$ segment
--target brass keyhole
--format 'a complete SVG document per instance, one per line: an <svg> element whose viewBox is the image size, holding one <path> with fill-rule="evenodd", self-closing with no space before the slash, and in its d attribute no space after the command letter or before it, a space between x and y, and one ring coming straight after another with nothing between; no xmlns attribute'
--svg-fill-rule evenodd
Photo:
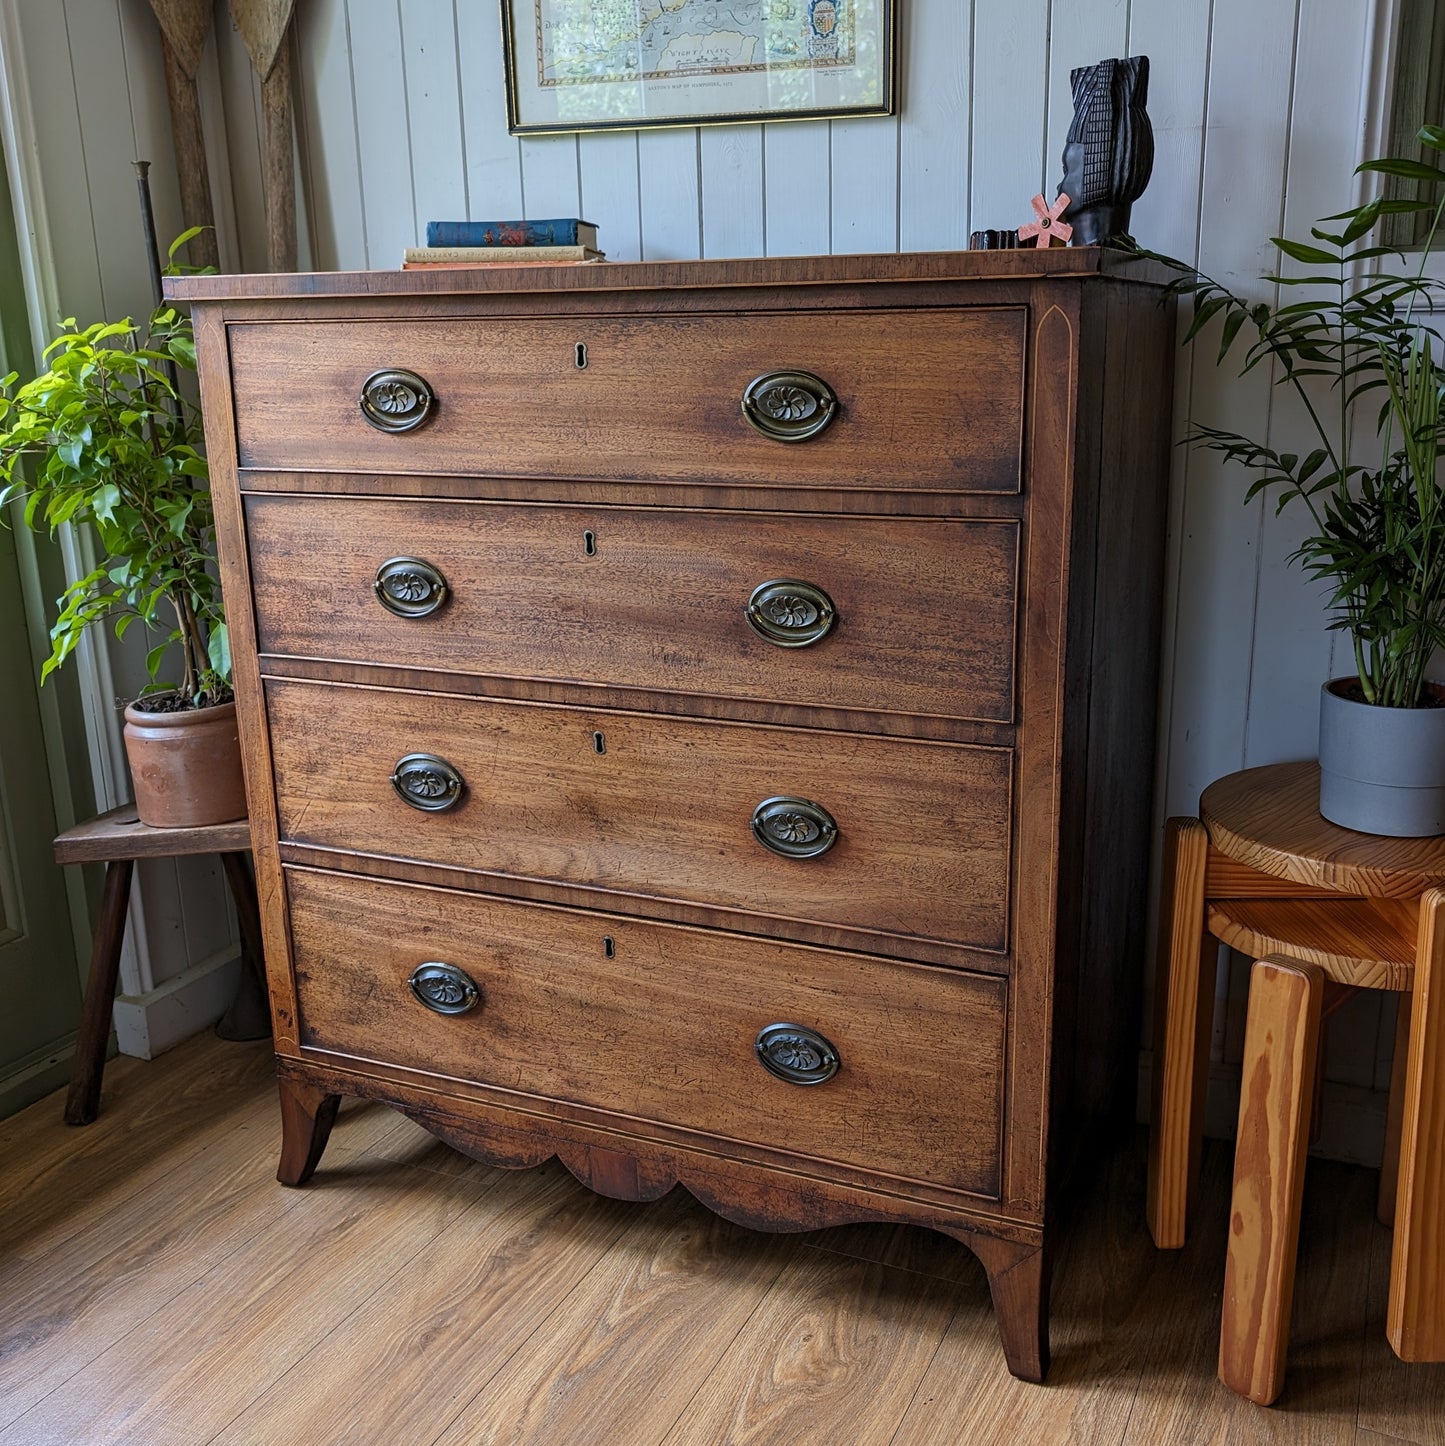
<svg viewBox="0 0 1445 1446"><path fill-rule="evenodd" d="M601 755L606 754L606 745L605 734L601 731L595 731L592 736L594 750L596 754Z"/></svg>
<svg viewBox="0 0 1445 1446"><path fill-rule="evenodd" d="M584 342L577 342L575 346L575 366L578 370L587 368L588 363L588 355L587 344Z"/></svg>
<svg viewBox="0 0 1445 1446"><path fill-rule="evenodd" d="M612 936L603 936L603 952L605 958L610 959L615 958L615 942Z"/></svg>
<svg viewBox="0 0 1445 1446"><path fill-rule="evenodd" d="M585 555L589 557L595 556L597 552L596 537L595 533L590 530L585 530L583 534L584 546Z"/></svg>

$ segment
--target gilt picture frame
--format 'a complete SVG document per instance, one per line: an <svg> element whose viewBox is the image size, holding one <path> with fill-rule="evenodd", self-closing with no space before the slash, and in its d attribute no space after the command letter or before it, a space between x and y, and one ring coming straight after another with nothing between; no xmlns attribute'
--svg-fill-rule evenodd
<svg viewBox="0 0 1445 1446"><path fill-rule="evenodd" d="M501 0L509 131L518 135L885 115L893 114L896 85L895 0Z"/></svg>

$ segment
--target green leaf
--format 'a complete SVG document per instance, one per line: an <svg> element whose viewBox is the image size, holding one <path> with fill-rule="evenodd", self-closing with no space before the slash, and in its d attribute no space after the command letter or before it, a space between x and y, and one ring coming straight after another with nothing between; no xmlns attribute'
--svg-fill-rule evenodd
<svg viewBox="0 0 1445 1446"><path fill-rule="evenodd" d="M1363 172L1372 172L1400 178L1437 182L1445 181L1445 170L1417 161L1395 157L1363 161L1356 169L1356 174Z"/></svg>
<svg viewBox="0 0 1445 1446"><path fill-rule="evenodd" d="M223 680L229 683L231 671L231 658L228 628L224 622L219 622L212 627L208 640L208 654L212 669Z"/></svg>
<svg viewBox="0 0 1445 1446"><path fill-rule="evenodd" d="M1221 341L1217 358L1217 363L1223 363L1238 334L1241 327L1247 319L1247 313L1242 310L1234 310L1226 319L1222 329Z"/></svg>
<svg viewBox="0 0 1445 1446"><path fill-rule="evenodd" d="M1276 248L1293 259L1311 265L1337 265L1340 259L1337 255L1317 247L1280 237L1275 237L1270 239Z"/></svg>
<svg viewBox="0 0 1445 1446"><path fill-rule="evenodd" d="M156 681L161 663L171 646L171 639L167 640L148 651L146 659L146 666L148 674L152 682Z"/></svg>

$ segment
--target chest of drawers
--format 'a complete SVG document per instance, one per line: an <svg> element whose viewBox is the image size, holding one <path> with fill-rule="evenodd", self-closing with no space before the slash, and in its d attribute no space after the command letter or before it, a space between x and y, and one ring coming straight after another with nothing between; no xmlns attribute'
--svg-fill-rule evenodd
<svg viewBox="0 0 1445 1446"><path fill-rule="evenodd" d="M1062 1144L1131 1097L1146 873L1173 328L1154 277L1095 250L170 281L170 295L193 303L272 1000L283 1122L281 1180L299 1185L315 1170L342 1095L386 1100L464 1151L512 1167L556 1157L595 1190L650 1200L680 1182L719 1213L766 1230L876 1219L914 1222L956 1235L985 1263L1011 1370L1037 1380L1047 1368L1047 1228Z"/></svg>

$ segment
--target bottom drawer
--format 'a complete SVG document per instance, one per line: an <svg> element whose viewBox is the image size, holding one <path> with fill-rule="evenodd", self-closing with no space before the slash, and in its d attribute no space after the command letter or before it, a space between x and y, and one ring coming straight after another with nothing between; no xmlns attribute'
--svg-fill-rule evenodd
<svg viewBox="0 0 1445 1446"><path fill-rule="evenodd" d="M993 1198L998 1197L1007 983L996 977L869 958L723 933L305 870L287 874L301 1043L313 1048L577 1105ZM758 1056L759 1033L775 1023L815 1031L837 1052L837 1071L821 1082L800 1084L774 1076ZM443 963L466 972L481 997L466 1013L438 1014L416 999L407 981L425 963ZM817 1057L805 1038L778 1040L771 1054L776 1068L809 1068Z"/></svg>

